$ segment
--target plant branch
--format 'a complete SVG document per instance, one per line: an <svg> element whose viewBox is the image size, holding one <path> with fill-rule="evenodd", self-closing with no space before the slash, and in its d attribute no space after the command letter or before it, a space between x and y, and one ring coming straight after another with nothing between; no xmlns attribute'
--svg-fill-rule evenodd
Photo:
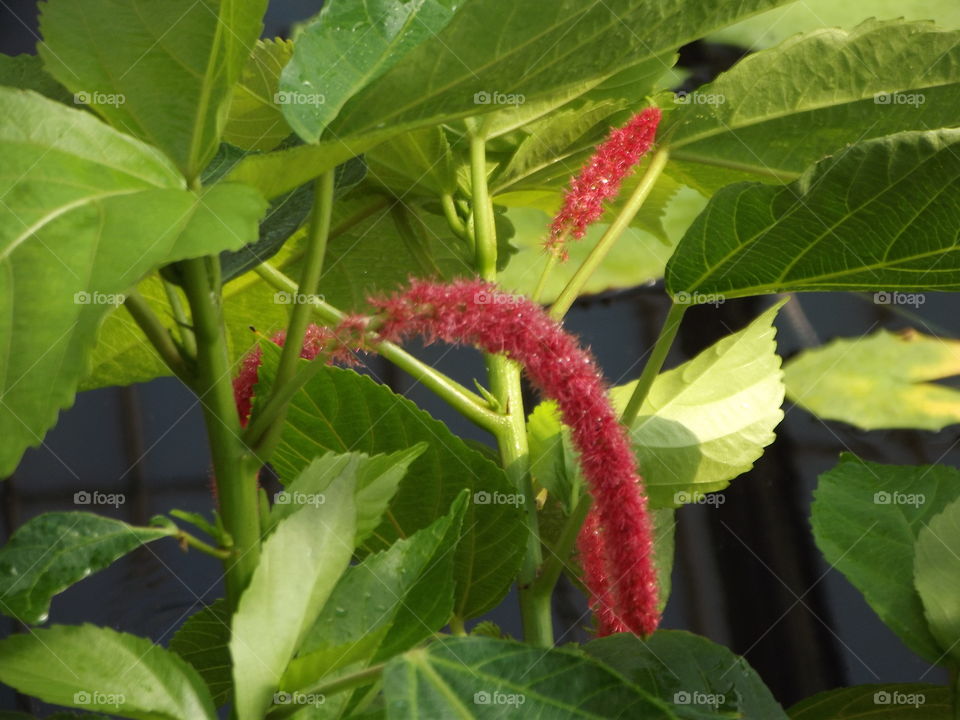
<svg viewBox="0 0 960 720"><path fill-rule="evenodd" d="M222 548L216 547L205 542L185 531L178 529L175 537L185 549L189 547L222 560L226 560L232 557L233 553L232 549Z"/></svg>
<svg viewBox="0 0 960 720"><path fill-rule="evenodd" d="M173 315L176 322L181 346L189 357L195 357L196 353L196 343L188 317L176 287L171 283L165 279L161 279L164 287L165 293Z"/></svg>
<svg viewBox="0 0 960 720"><path fill-rule="evenodd" d="M665 148L655 153L638 185L622 209L562 291L550 310L550 316L556 320L562 319L582 291L586 283L605 258L616 242L632 221L653 189L668 160L669 155Z"/></svg>
<svg viewBox="0 0 960 720"><path fill-rule="evenodd" d="M673 303L671 306L651 353L650 357L644 367L626 407L621 415L621 421L625 426L630 427L636 419L654 381L662 368L688 305Z"/></svg>
<svg viewBox="0 0 960 720"><path fill-rule="evenodd" d="M573 552L582 525L592 505L592 497L589 492L584 491L574 510L567 519L551 555L547 558L543 564L541 572L533 584L532 592L536 594L543 594L550 597L567 561Z"/></svg>
<svg viewBox="0 0 960 720"><path fill-rule="evenodd" d="M333 680L311 686L300 692L305 695L324 696L330 695L364 686L380 678L385 667L385 663L380 663L339 677ZM301 708L298 704L292 703L281 705L274 705L268 711L268 715L279 716L287 716Z"/></svg>
<svg viewBox="0 0 960 720"><path fill-rule="evenodd" d="M131 290L127 295L124 302L124 306L170 370L188 387L193 387L195 379L192 368L172 339L170 331L165 327L147 302L137 290Z"/></svg>

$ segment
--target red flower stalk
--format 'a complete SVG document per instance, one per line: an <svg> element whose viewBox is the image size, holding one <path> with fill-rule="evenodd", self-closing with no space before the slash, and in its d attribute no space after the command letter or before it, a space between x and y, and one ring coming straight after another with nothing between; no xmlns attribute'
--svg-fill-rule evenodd
<svg viewBox="0 0 960 720"><path fill-rule="evenodd" d="M618 194L622 183L642 157L652 146L662 114L659 108L653 107L639 112L623 127L612 130L607 139L598 147L588 163L576 177L572 178L561 209L553 221L547 247L555 251L562 245L567 234L571 234L576 239L582 239L588 226L600 218L604 210L604 202Z"/></svg>
<svg viewBox="0 0 960 720"><path fill-rule="evenodd" d="M585 581L591 594L591 607L597 615L599 634L628 631L644 635L654 632L659 621L657 583L653 560L652 526L635 460L625 432L611 406L603 380L592 356L537 305L526 298L507 295L482 280L460 280L448 285L416 280L403 292L369 302L379 309L379 334L383 340L400 341L413 335L454 344L469 344L489 353L504 353L523 365L530 379L543 395L556 401L565 424L569 425L594 502L580 535L579 545ZM355 347L365 321L355 317L322 337L318 346L329 352L337 338L352 338ZM237 381L238 405L249 413L249 393L256 379ZM243 373L259 365L259 355L252 354L244 362Z"/></svg>

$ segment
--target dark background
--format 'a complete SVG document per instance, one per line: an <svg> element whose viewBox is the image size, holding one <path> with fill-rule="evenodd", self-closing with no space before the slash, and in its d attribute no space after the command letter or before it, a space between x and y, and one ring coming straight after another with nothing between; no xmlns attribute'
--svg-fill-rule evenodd
<svg viewBox="0 0 960 720"><path fill-rule="evenodd" d="M722 506L688 506L678 513L676 565L664 627L691 629L744 654L785 706L821 690L845 685L901 681L946 682L945 674L913 655L878 619L859 594L838 572L827 567L812 542L808 523L810 498L818 474L832 467L845 449L872 461L898 463L957 463L957 428L936 433L899 431L863 433L840 423L823 422L788 404L777 438L753 470L731 483ZM0 485L0 542L27 520L43 512L76 509L72 496L79 490L125 493L126 504L106 512L131 523L145 524L152 515L176 508L207 513L212 509L205 435L196 399L175 380L162 378L147 384L82 393L37 450L29 450L15 476ZM163 644L189 615L221 594L219 564L207 555L181 553L172 543L158 542L136 552L55 598L50 616L59 624L90 622L148 636ZM924 332L951 336L954 306L949 295L928 294L919 314L910 318L873 304L870 296L810 294L795 298L779 315L778 347L783 358L837 336L859 336L883 326L895 328L911 325ZM635 378L668 307L664 293L656 287L592 298L579 304L569 315L568 327L592 347L612 383ZM768 298L695 308L688 313L667 367L692 356L721 337L743 327L773 300ZM0 51L9 54L32 52L37 40L35 0L0 0ZM369 370L465 436L488 442L488 438L398 371L375 360ZM691 87L708 80L743 54L739 49L699 43L684 49L680 63L692 71ZM586 641L584 599L569 585L561 585L556 596L557 642ZM467 385L484 373L478 355L429 347L421 355ZM265 35L283 34L295 20L313 15L321 4L273 0ZM521 634L515 597L509 597L490 617L513 635ZM0 708L33 710L41 708L0 685ZM23 630L12 620L0 617L0 635Z"/></svg>

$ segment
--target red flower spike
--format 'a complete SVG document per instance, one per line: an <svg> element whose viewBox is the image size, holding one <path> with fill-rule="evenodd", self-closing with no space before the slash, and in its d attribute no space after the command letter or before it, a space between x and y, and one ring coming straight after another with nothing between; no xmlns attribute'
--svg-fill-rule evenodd
<svg viewBox="0 0 960 720"><path fill-rule="evenodd" d="M609 136L597 149L580 174L572 179L561 209L552 224L550 237L547 241L546 246L565 258L566 254L562 248L567 236L572 235L574 239L581 239L590 225L600 218L604 210L604 202L618 194L623 181L652 146L662 114L659 108L652 107L644 110L636 115L623 127L612 130Z"/></svg>

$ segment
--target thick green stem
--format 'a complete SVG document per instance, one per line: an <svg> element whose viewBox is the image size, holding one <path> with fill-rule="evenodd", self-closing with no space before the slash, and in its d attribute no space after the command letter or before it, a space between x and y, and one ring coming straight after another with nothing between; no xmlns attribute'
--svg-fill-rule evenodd
<svg viewBox="0 0 960 720"><path fill-rule="evenodd" d="M493 432L505 422L502 416L492 411L485 399L408 353L399 346L389 342L375 342L375 336L371 336L379 354L441 397L460 413L483 429ZM296 284L288 277L268 263L263 263L254 270L275 289L291 292L296 291ZM314 314L323 325L334 326L344 319L345 314L327 302L318 300L312 307ZM305 382L323 366L311 363L288 384L292 387L284 393L295 391L294 384ZM248 428L247 439L250 444L255 442L257 433L267 426L267 422L254 418ZM275 404L270 400L261 412L265 418L274 412L270 406Z"/></svg>
<svg viewBox="0 0 960 720"><path fill-rule="evenodd" d="M688 305L675 303L671 306L651 353L650 357L645 365L621 418L623 424L630 427L636 418L644 402L655 379L662 368L681 323L684 314Z"/></svg>
<svg viewBox="0 0 960 720"><path fill-rule="evenodd" d="M296 291L284 343L270 395L271 399L285 392L285 386L290 383L296 373L306 330L312 314L311 308L317 297L331 225L335 184L334 172L331 170L322 175L317 181L307 240L307 249L303 264L299 286ZM277 407L271 422L255 445L255 453L264 461L280 439L287 406L285 401Z"/></svg>
<svg viewBox="0 0 960 720"><path fill-rule="evenodd" d="M616 242L632 221L653 189L668 160L668 152L664 149L655 153L637 187L621 211L567 284L550 310L550 316L556 320L562 319L582 291L586 283L605 258Z"/></svg>
<svg viewBox="0 0 960 720"><path fill-rule="evenodd" d="M226 530L234 540L234 553L225 563L227 598L229 605L235 607L259 560L260 532L257 487L258 467L250 462L241 438L240 422L233 393L232 376L220 303L220 287L214 266L220 261L215 257L191 259L181 263L184 290L190 306L197 345L196 391L203 409L215 476L220 513Z"/></svg>
<svg viewBox="0 0 960 720"><path fill-rule="evenodd" d="M507 421L495 434L506 473L523 497L528 527L527 547L518 580L522 619L526 641L539 646L551 646L553 642L552 616L549 596L545 601L531 592L532 584L536 578L542 561L542 554L535 494L529 468L529 453L521 385L521 370L517 363L502 355L486 355L486 362L492 393L504 410ZM488 190L485 142L482 137L472 136L470 143L473 211L477 270L482 278L492 282L496 280L497 242L493 208Z"/></svg>
<svg viewBox="0 0 960 720"><path fill-rule="evenodd" d="M192 369L174 342L170 333L153 311L145 299L135 290L131 290L127 295L124 303L125 307L171 371L189 387L193 387L195 380Z"/></svg>

